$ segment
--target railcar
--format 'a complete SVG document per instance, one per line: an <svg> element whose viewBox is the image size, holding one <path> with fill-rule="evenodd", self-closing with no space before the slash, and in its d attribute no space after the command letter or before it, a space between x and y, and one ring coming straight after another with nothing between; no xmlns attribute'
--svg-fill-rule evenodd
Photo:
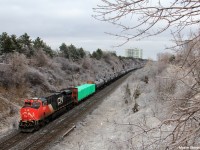
<svg viewBox="0 0 200 150"><path fill-rule="evenodd" d="M94 92L95 94L96 88L95 84L91 83L92 84L88 83L90 84L85 84L78 86L74 88L71 88L73 100L74 100L74 104L75 102L76 104L83 100L87 97L93 94Z"/></svg>
<svg viewBox="0 0 200 150"><path fill-rule="evenodd" d="M104 80L100 78L101 79L99 79L95 81L96 89L100 89L103 88L104 82Z"/></svg>

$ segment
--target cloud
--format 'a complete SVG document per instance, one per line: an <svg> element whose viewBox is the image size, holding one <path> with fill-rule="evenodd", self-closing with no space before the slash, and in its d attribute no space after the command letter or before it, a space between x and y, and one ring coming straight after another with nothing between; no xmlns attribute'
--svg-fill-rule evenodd
<svg viewBox="0 0 200 150"><path fill-rule="evenodd" d="M132 41L126 45L118 48L112 46L124 42L119 39L105 34L104 32L109 32L116 33L120 31L119 29L112 25L107 23L98 21L91 17L94 13L92 9L101 1L97 0L75 0L71 1L67 0L5 0L0 0L0 18L1 22L0 27L0 32L6 32L10 34L15 34L19 36L26 32L33 38L40 37L45 41L51 46L56 49L63 42L70 44L73 44L78 47L82 47L87 50L92 51L98 48L109 50L117 50L119 54L123 54L123 50L127 48L132 48L136 47L144 49L146 52L149 48L150 50L161 49L165 49L161 45L168 34L164 35L163 39L157 39L162 42L156 42L156 44L152 44L152 41L156 41L156 37L155 39L146 39L146 41ZM151 51L151 53L144 53L151 57L156 57L155 51ZM159 43L159 46L155 46Z"/></svg>

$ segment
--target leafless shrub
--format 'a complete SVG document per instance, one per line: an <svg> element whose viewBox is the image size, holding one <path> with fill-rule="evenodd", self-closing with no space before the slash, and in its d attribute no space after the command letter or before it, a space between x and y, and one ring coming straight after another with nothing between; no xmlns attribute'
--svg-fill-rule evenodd
<svg viewBox="0 0 200 150"><path fill-rule="evenodd" d="M66 70L65 71L60 68L62 68L60 63L58 63L53 59L51 64L49 68L46 68L46 71L47 69L49 73L53 76L55 80L62 78L63 80L67 78L69 76L65 76L67 75L65 74L70 72Z"/></svg>
<svg viewBox="0 0 200 150"><path fill-rule="evenodd" d="M112 59L111 54L107 53L103 53L103 57L106 63L110 64L111 66L112 62Z"/></svg>
<svg viewBox="0 0 200 150"><path fill-rule="evenodd" d="M55 59L55 63L56 62L60 64L61 64L61 69L64 71L68 70L70 64L69 60L63 57L56 57Z"/></svg>
<svg viewBox="0 0 200 150"><path fill-rule="evenodd" d="M88 58L84 58L82 65L83 68L86 69L91 69L92 65L91 64L91 60Z"/></svg>
<svg viewBox="0 0 200 150"><path fill-rule="evenodd" d="M130 103L131 99L131 92L129 86L129 84L127 84L124 89L125 89L124 95L125 103L126 104Z"/></svg>
<svg viewBox="0 0 200 150"><path fill-rule="evenodd" d="M141 93L139 88L137 86L136 89L135 89L133 94L133 98L136 99L140 96Z"/></svg>
<svg viewBox="0 0 200 150"><path fill-rule="evenodd" d="M163 73L162 72L165 68L166 70L167 64L163 62L159 62L158 60L157 69L157 74Z"/></svg>
<svg viewBox="0 0 200 150"><path fill-rule="evenodd" d="M9 63L11 66L11 70L12 68L13 72L24 72L22 71L26 70L27 64L27 60L25 55L17 53L13 53L15 54L12 54L10 58Z"/></svg>
<svg viewBox="0 0 200 150"><path fill-rule="evenodd" d="M7 89L12 86L14 86L14 82L13 84L14 81L10 78L12 75L11 71L12 73L10 66L3 64L0 65L1 67L0 74L1 78L0 79L0 83L1 87L5 87L3 88Z"/></svg>
<svg viewBox="0 0 200 150"><path fill-rule="evenodd" d="M36 70L32 69L30 70L29 70L25 73L24 77L27 83L29 83L29 87L31 87L37 91L39 91L40 87L42 89L41 93L44 92L49 92L51 89L51 87L47 81L47 80L44 76L43 74ZM38 88L38 90L35 89Z"/></svg>
<svg viewBox="0 0 200 150"><path fill-rule="evenodd" d="M176 88L176 85L177 79L172 78L168 77L161 77L157 76L157 81L156 79L157 87L157 91L160 93L166 93L173 94Z"/></svg>
<svg viewBox="0 0 200 150"><path fill-rule="evenodd" d="M200 110L199 103L200 105L199 96L200 98L199 91L200 87L199 66L200 68L199 61L200 61L199 56L199 41L193 41L185 47L183 47L187 49L180 49L178 54L180 59L178 60L177 65L182 67L178 70L176 70L177 74L176 78L157 77L158 85L158 89L161 96L165 95L164 99L170 101L172 106L172 111L171 118L167 119L161 124L160 129L161 126L170 125L174 127L171 131L162 138L166 142L166 146L170 149L175 149L180 146L186 146L184 147L194 146L194 147L199 145L199 136L200 130L199 126L200 118Z"/></svg>
<svg viewBox="0 0 200 150"><path fill-rule="evenodd" d="M148 76L145 76L140 80L146 83L146 85L149 81L149 80Z"/></svg>
<svg viewBox="0 0 200 150"><path fill-rule="evenodd" d="M40 49L38 50L37 51L32 59L33 66L34 65L38 67L48 66L51 62L50 58L49 58L43 50Z"/></svg>
<svg viewBox="0 0 200 150"><path fill-rule="evenodd" d="M18 110L14 107L12 105L10 106L9 107L9 114L12 115L16 114Z"/></svg>
<svg viewBox="0 0 200 150"><path fill-rule="evenodd" d="M0 72L1 76L0 82L2 86L8 89L8 88L12 87L18 87L24 84L24 80L23 76L27 69L27 61L26 57L22 54L15 53L11 55L10 54L9 63L10 64L1 64L1 68Z"/></svg>
<svg viewBox="0 0 200 150"><path fill-rule="evenodd" d="M175 56L173 54L166 52L164 53L158 53L157 56L158 61L163 62L167 64L173 62L174 59L175 61Z"/></svg>
<svg viewBox="0 0 200 150"><path fill-rule="evenodd" d="M149 79L153 78L159 74L163 72L162 71L166 69L167 65L167 64L156 62L149 61L148 63L147 61L147 63L143 69L141 69L135 73L133 78L134 78L133 80L137 79L140 80L144 80L147 76Z"/></svg>
<svg viewBox="0 0 200 150"><path fill-rule="evenodd" d="M74 62L71 61L65 58L61 57L57 57L55 60L56 62L61 64L61 69L64 71L68 71L66 70L70 71L77 72L80 70L80 66Z"/></svg>
<svg viewBox="0 0 200 150"><path fill-rule="evenodd" d="M1 55L0 58L0 63L5 63L5 55Z"/></svg>
<svg viewBox="0 0 200 150"><path fill-rule="evenodd" d="M79 72L80 70L80 66L76 64L72 64L69 66L69 70L76 72Z"/></svg>

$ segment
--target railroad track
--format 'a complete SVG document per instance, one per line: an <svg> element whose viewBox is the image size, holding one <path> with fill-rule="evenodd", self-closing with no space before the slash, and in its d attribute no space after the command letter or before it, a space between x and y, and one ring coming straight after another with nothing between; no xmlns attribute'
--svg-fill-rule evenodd
<svg viewBox="0 0 200 150"><path fill-rule="evenodd" d="M49 146L53 143L60 140L63 136L63 132L64 133L71 129L74 125L79 120L87 114L87 112L91 111L102 102L102 98L103 99L107 96L123 82L131 73L128 73L128 74L119 79L113 83L112 83L103 89L99 91L85 101L68 112L61 116L57 119L51 122L44 127L42 128L38 131L31 134L29 133L18 133L9 139L1 143L0 144L0 148L1 150L12 149L20 149L39 150L48 149Z"/></svg>
<svg viewBox="0 0 200 150"><path fill-rule="evenodd" d="M22 141L26 138L28 137L28 133L24 133L18 132L14 134L13 133L12 137L7 139L0 143L0 149L3 150L9 149L14 145L21 141Z"/></svg>

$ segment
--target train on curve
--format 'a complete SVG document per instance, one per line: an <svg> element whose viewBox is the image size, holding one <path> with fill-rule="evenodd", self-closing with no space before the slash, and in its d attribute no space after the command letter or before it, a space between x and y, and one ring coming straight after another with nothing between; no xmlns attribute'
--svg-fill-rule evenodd
<svg viewBox="0 0 200 150"><path fill-rule="evenodd" d="M46 124L58 115L61 110L71 107L79 103L85 99L89 96L93 94L98 90L104 87L113 82L124 75L135 69L127 69L129 70L124 70L113 74L108 77L105 77L93 82L91 81L76 87L68 88L55 93L49 96L45 97L28 99L24 100L24 106L20 109L20 113L21 119L19 123L19 129L23 132L32 132L35 130L37 130L42 126Z"/></svg>

